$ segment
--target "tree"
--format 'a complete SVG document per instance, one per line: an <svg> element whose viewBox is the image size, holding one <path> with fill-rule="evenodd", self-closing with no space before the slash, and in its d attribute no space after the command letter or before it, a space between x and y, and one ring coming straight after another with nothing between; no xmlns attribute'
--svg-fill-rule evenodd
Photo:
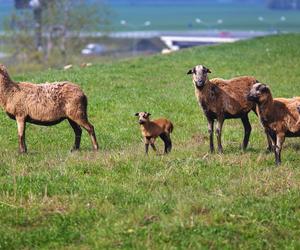
<svg viewBox="0 0 300 250"><path fill-rule="evenodd" d="M16 10L10 17L6 23L6 27L11 39L10 43L15 55L21 55L30 59L49 60L54 54L56 59L59 54L65 62L67 55L71 53L80 43L82 35L92 31L98 31L108 27L110 15L109 9L100 1L68 0L31 0L27 9Z"/></svg>

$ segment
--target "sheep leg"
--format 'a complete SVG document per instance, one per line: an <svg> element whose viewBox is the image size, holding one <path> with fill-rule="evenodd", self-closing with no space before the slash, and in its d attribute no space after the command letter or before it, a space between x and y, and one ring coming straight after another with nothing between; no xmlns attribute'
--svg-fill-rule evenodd
<svg viewBox="0 0 300 250"><path fill-rule="evenodd" d="M218 147L218 151L219 153L223 153L223 149L221 139L222 129L224 121L224 118L223 117L219 117L217 120L216 129L217 139Z"/></svg>
<svg viewBox="0 0 300 250"><path fill-rule="evenodd" d="M168 142L168 152L171 152L172 148L172 142L170 136L170 134L167 134Z"/></svg>
<svg viewBox="0 0 300 250"><path fill-rule="evenodd" d="M212 119L208 119L208 129L210 144L210 152L213 153L214 153L214 147L213 136L214 124L214 120Z"/></svg>
<svg viewBox="0 0 300 250"><path fill-rule="evenodd" d="M265 129L265 133L267 138L268 145L267 150L267 152L272 152L274 147L274 145L272 143L272 139L267 130L268 129Z"/></svg>
<svg viewBox="0 0 300 250"><path fill-rule="evenodd" d="M275 132L268 130L270 129L265 128L265 133L266 131L268 142L270 139L270 145L271 149L270 153L271 152L273 151L275 154L276 144L277 138L276 133L273 133Z"/></svg>
<svg viewBox="0 0 300 250"><path fill-rule="evenodd" d="M73 121L69 119L68 120L70 125L73 129L75 134L75 140L74 145L71 151L75 150L79 150L80 146L82 131L81 127Z"/></svg>
<svg viewBox="0 0 300 250"><path fill-rule="evenodd" d="M155 139L153 138L150 142L150 144L154 152L155 151L156 153L157 150L154 144L155 143Z"/></svg>
<svg viewBox="0 0 300 250"><path fill-rule="evenodd" d="M96 152L99 148L96 137L93 125L86 120L76 120L73 122L75 122L80 126L84 128L89 134L92 142L93 148Z"/></svg>
<svg viewBox="0 0 300 250"><path fill-rule="evenodd" d="M144 139L145 143L145 154L148 155L149 146L150 142L150 138L145 137Z"/></svg>
<svg viewBox="0 0 300 250"><path fill-rule="evenodd" d="M170 152L172 148L172 143L169 135L165 133L161 133L163 134L160 134L160 138L164 141L165 148L164 146L164 153L166 154Z"/></svg>
<svg viewBox="0 0 300 250"><path fill-rule="evenodd" d="M26 153L27 151L27 149L25 141L25 131L26 125L24 117L16 117L17 126L18 132L19 151L21 153Z"/></svg>
<svg viewBox="0 0 300 250"><path fill-rule="evenodd" d="M272 143L272 139L270 135L269 134L268 129L265 128L265 132L267 139L268 146L267 147L267 152L272 152L274 147ZM255 107L252 109L257 116L258 116L259 110L258 112L258 107L256 104Z"/></svg>
<svg viewBox="0 0 300 250"><path fill-rule="evenodd" d="M281 134L277 134L276 140L275 157L275 162L276 166L279 166L281 163L281 154L282 146L284 142L285 138L285 134L283 133L279 133Z"/></svg>
<svg viewBox="0 0 300 250"><path fill-rule="evenodd" d="M246 150L246 149L248 145L250 135L251 133L251 129L252 131L251 125L249 121L248 115L246 115L241 118L244 128L244 137L242 146L242 150Z"/></svg>
<svg viewBox="0 0 300 250"><path fill-rule="evenodd" d="M148 143L145 143L145 154L148 155L149 145Z"/></svg>
<svg viewBox="0 0 300 250"><path fill-rule="evenodd" d="M150 144L152 148L156 153L157 150L154 144L153 143Z"/></svg>

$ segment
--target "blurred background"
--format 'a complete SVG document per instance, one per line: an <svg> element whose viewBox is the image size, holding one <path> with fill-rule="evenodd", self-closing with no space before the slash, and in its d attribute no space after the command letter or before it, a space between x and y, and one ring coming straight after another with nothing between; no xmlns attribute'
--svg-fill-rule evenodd
<svg viewBox="0 0 300 250"><path fill-rule="evenodd" d="M258 36L263 36L281 33L300 32L300 0L109 0L105 1L95 0L0 0L0 62L13 66L15 71L37 70L50 67L61 68L69 68L75 65L85 67L94 62L108 62L134 56L142 56L157 53L171 53L177 50L193 46L203 46L211 44L229 43Z"/></svg>

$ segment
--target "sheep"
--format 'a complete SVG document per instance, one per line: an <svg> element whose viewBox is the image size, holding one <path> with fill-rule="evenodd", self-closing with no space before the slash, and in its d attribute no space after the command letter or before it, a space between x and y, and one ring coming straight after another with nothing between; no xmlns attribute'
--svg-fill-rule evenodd
<svg viewBox="0 0 300 250"><path fill-rule="evenodd" d="M247 99L246 97L252 87L257 81L254 77L244 76L233 78L229 80L225 80L220 78L215 78L209 81L208 74L212 72L203 65L197 65L186 73L188 74L192 74L192 77L195 89L195 94L198 101L203 110L208 122L208 128L210 144L210 153L214 152L213 132L214 126L214 120L217 120L216 129L218 148L218 153L223 153L223 149L221 141L222 126L225 119L240 118L244 127L244 137L242 145L243 151L247 148L252 128L249 121L248 114L252 109L255 113L255 104ZM269 148L271 148L271 143L268 138Z"/></svg>
<svg viewBox="0 0 300 250"><path fill-rule="evenodd" d="M261 83L257 83L252 86L249 95L248 93L247 99L256 103L259 117L262 124L272 140L272 144L275 155L275 163L277 166L281 164L281 153L282 147L286 137L300 137L300 133L299 112L300 112L299 105L300 97L295 97L290 99L286 98L273 98L270 88L265 84Z"/></svg>
<svg viewBox="0 0 300 250"><path fill-rule="evenodd" d="M167 119L163 118L161 118L154 120L150 121L150 118L149 118L151 114L147 112L139 112L134 115L139 117L138 121L141 126L140 126L142 134L144 138L145 148L145 153L148 154L149 143L154 151L156 151L156 148L154 144L157 137L159 136L164 142L165 147L164 149L164 153L166 154L170 152L171 152L172 146L172 142L170 136L174 128L172 122Z"/></svg>
<svg viewBox="0 0 300 250"><path fill-rule="evenodd" d="M297 110L299 114L300 114L300 100L297 104ZM300 126L300 115L298 116L297 126Z"/></svg>
<svg viewBox="0 0 300 250"><path fill-rule="evenodd" d="M66 119L68 120L70 125L73 129L75 134L75 142L72 150L77 150L80 148L80 144L82 131L81 127L87 130L90 135L94 151L99 149L93 125L88 121L87 114L87 98L79 86L69 82L59 82L53 83L35 84L27 82L16 82L12 81L5 66L0 63L0 105L11 119L16 120L18 133L19 147L19 153L26 153L27 149L25 141L25 134L26 122L41 125L48 126L57 124Z"/></svg>

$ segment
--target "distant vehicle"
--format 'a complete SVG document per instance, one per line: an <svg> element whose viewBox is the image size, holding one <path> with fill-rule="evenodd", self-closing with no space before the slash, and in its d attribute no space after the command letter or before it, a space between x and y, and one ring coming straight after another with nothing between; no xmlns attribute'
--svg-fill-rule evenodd
<svg viewBox="0 0 300 250"><path fill-rule="evenodd" d="M107 50L105 46L101 44L91 43L89 45L88 43L84 49L82 49L81 54L84 55L100 55L106 52L106 50Z"/></svg>

